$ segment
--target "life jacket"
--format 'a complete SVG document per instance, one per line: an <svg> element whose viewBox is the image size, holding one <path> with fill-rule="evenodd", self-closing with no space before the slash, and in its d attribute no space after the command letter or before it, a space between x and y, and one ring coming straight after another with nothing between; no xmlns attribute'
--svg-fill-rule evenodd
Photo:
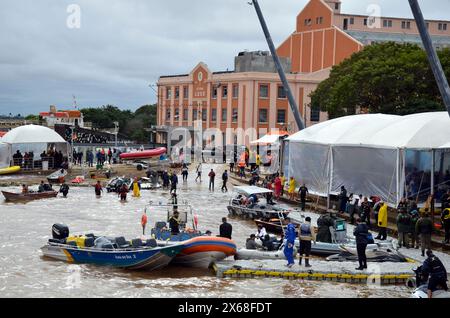
<svg viewBox="0 0 450 318"><path fill-rule="evenodd" d="M311 224L307 223L304 223L300 225L300 230L299 228L300 234L300 239L311 239L312 237Z"/></svg>
<svg viewBox="0 0 450 318"><path fill-rule="evenodd" d="M445 221L450 222L450 208L447 208L443 211L442 216L442 220Z"/></svg>

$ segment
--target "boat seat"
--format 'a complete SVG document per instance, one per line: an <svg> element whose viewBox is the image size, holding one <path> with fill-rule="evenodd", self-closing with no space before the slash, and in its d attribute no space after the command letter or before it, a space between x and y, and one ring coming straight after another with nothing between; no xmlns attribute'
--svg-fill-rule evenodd
<svg viewBox="0 0 450 318"><path fill-rule="evenodd" d="M64 239L49 239L49 243L64 244L66 243L66 240Z"/></svg>
<svg viewBox="0 0 450 318"><path fill-rule="evenodd" d="M115 240L115 242L119 248L126 248L130 247L129 241L128 243L125 238L126 237L116 237Z"/></svg>
<svg viewBox="0 0 450 318"><path fill-rule="evenodd" d="M94 237L90 237L86 236L85 243L84 241L85 247L94 247L94 243L95 241Z"/></svg>
<svg viewBox="0 0 450 318"><path fill-rule="evenodd" d="M161 230L162 228L167 227L167 226L166 222L165 222L159 221L161 222L156 222L155 227L156 230Z"/></svg>
<svg viewBox="0 0 450 318"><path fill-rule="evenodd" d="M138 248L143 246L143 243L141 239L133 239L132 242L132 244L131 244L133 248Z"/></svg>
<svg viewBox="0 0 450 318"><path fill-rule="evenodd" d="M146 246L149 247L153 247L151 248L157 247L157 241L154 239L148 239L146 242Z"/></svg>

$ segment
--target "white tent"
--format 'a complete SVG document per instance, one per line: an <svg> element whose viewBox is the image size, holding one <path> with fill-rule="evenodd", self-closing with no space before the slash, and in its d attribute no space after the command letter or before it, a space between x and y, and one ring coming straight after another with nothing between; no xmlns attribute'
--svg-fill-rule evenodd
<svg viewBox="0 0 450 318"><path fill-rule="evenodd" d="M439 185L446 185L450 180L444 180L441 176L448 167L445 153L450 143L450 119L447 112L432 112L402 116L375 114L368 114L343 117L318 124L297 133L288 138L289 144L289 175L295 177L298 181L307 183L313 191L325 196L338 191L341 185L345 185L349 192L366 195L379 195L389 203L396 204L403 195L416 196L425 199L434 185L437 190ZM441 154L439 159L437 153ZM436 176L439 180L434 180Z"/></svg>
<svg viewBox="0 0 450 318"><path fill-rule="evenodd" d="M18 150L22 152L33 152L37 156L43 151L47 151L49 147L51 147L58 151L60 150L67 155L68 149L68 143L57 133L53 130L44 126L32 125L26 125L15 128L4 135L1 141L10 145L11 146L11 150L14 154Z"/></svg>
<svg viewBox="0 0 450 318"><path fill-rule="evenodd" d="M43 126L33 125L25 125L14 129L10 131L2 138L2 142L12 144L19 144L42 143L66 143L66 141L57 133L53 130L49 128Z"/></svg>
<svg viewBox="0 0 450 318"><path fill-rule="evenodd" d="M265 135L257 140L252 141L250 144L253 145L271 145L279 142L281 138L288 136L290 135L286 132L280 131L275 131Z"/></svg>

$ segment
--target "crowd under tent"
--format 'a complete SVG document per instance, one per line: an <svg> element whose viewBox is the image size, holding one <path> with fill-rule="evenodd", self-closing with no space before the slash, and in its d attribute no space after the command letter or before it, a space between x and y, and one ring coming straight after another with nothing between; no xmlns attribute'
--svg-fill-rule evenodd
<svg viewBox="0 0 450 318"><path fill-rule="evenodd" d="M287 138L289 144L287 173L301 183L305 183L311 192L323 196L338 194L343 184L349 193L366 196L378 195L391 205L397 205L402 197L412 197L420 202L425 202L433 189L437 202L450 185L450 119L447 112L431 112L402 116L375 114L364 114L338 118L314 125Z"/></svg>
<svg viewBox="0 0 450 318"><path fill-rule="evenodd" d="M56 151L61 151L66 157L68 153L68 143L57 133L53 130L44 126L32 125L25 125L13 129L4 135L0 142L9 144L11 153L14 154L18 150L23 154L26 152L33 152L36 159L43 151L45 151L52 149Z"/></svg>

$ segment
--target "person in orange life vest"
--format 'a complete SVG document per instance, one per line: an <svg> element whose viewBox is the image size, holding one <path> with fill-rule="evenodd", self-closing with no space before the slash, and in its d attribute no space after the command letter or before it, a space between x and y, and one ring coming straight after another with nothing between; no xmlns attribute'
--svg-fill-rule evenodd
<svg viewBox="0 0 450 318"><path fill-rule="evenodd" d="M143 230L143 235L145 235L145 230L148 220L148 218L145 210L144 212L141 219L141 223Z"/></svg>

